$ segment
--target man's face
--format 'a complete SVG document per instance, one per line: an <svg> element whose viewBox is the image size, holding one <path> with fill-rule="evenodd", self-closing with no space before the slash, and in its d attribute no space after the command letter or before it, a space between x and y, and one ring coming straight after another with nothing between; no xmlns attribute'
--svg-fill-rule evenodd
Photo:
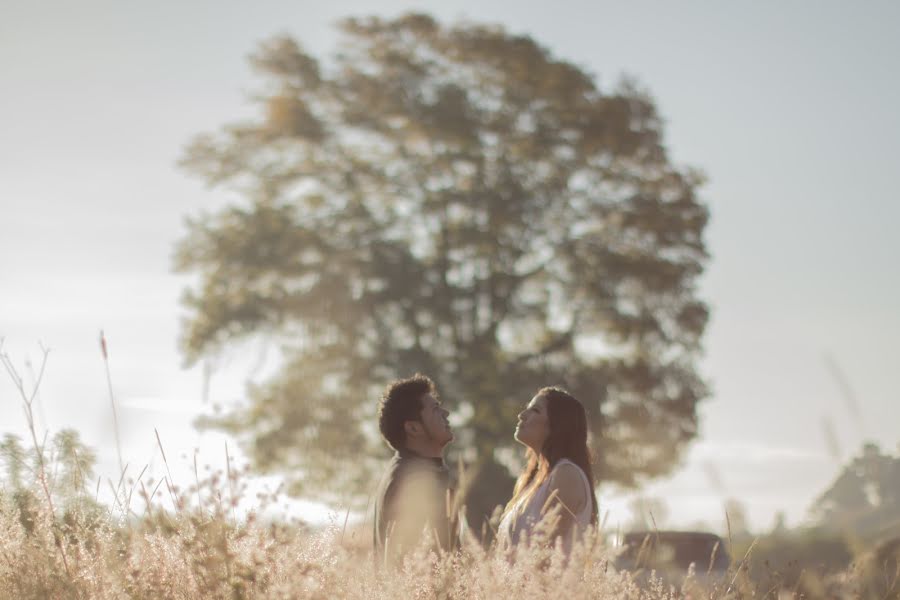
<svg viewBox="0 0 900 600"><path fill-rule="evenodd" d="M448 419L449 412L443 408L441 404L430 392L421 397L420 401L422 406L421 413L421 420L425 434L430 441L442 447L449 443L454 438Z"/></svg>

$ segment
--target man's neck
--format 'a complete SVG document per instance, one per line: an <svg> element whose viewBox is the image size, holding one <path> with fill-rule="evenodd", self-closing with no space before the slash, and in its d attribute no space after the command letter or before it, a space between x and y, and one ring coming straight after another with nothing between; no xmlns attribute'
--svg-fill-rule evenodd
<svg viewBox="0 0 900 600"><path fill-rule="evenodd" d="M438 448L430 444L421 444L413 442L406 445L406 450L417 455L425 458L442 459L443 457L443 448Z"/></svg>

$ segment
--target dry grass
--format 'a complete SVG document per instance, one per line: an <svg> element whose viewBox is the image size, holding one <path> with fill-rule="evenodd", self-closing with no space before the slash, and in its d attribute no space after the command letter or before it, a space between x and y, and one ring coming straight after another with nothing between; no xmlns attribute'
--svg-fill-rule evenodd
<svg viewBox="0 0 900 600"><path fill-rule="evenodd" d="M163 599L348 598L385 599L410 598L527 600L549 598L581 599L748 598L897 598L900 567L879 555L863 559L847 572L824 576L807 573L791 588L750 579L747 556L714 582L691 574L674 588L651 574L617 572L611 565L613 556L602 535L592 535L567 557L541 535L511 556L468 539L453 553L430 552L424 545L398 568L375 568L371 550L371 532L364 527L348 532L345 523L314 532L299 524L264 524L252 517L238 520L235 513L242 487L229 459L226 473L215 473L184 491L176 488L169 475L148 488L141 479L125 481L124 467L114 506L104 507L82 492L57 497L30 409L37 389L27 391L0 343L0 357L21 394L37 461L31 484L14 489L0 489L0 599ZM131 509L134 490L146 508L138 515Z"/></svg>
<svg viewBox="0 0 900 600"><path fill-rule="evenodd" d="M723 579L701 586L699 579L689 577L677 590L657 579L639 588L632 573L618 573L611 566L611 553L598 536L577 548L567 560L559 549L550 547L540 539L511 557L469 541L453 554L438 554L422 548L397 569L376 569L369 546L370 532L363 528L348 533L338 525L315 532L298 525L262 524L252 517L236 523L230 511L230 503L218 502L201 509L183 507L176 512L153 509L140 518L123 519L110 509L89 503L69 507L63 515L53 515L34 493L30 504L8 494L0 497L0 598L35 599L60 598L134 599L357 598L504 598L522 600L545 598L627 598L652 600L685 596L695 598L895 598L897 593L880 586L878 592L863 585L864 567L829 578L806 576L801 587L782 589L751 582L744 564L737 565ZM212 479L202 482L204 499L223 497Z"/></svg>
<svg viewBox="0 0 900 600"><path fill-rule="evenodd" d="M494 598L514 596L520 599L556 597L561 589L570 598L637 598L641 593L628 577L608 569L608 553L600 546L579 548L567 563L561 553L544 547L520 552L515 561L471 543L457 553L441 555L421 549L396 570L376 570L362 534L345 536L337 526L313 533L297 527L258 524L251 520L235 524L224 511L184 510L175 515L160 511L129 523L119 523L104 509L71 511L65 520L40 507L25 523L19 506L7 496L0 511L0 598L179 598ZM66 555L70 570L65 570L61 556ZM649 597L664 597L659 591Z"/></svg>

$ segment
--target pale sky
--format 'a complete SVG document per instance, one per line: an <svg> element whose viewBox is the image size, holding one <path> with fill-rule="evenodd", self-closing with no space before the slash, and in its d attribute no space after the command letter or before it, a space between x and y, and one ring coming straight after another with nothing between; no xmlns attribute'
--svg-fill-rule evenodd
<svg viewBox="0 0 900 600"><path fill-rule="evenodd" d="M832 419L845 459L869 438L894 451L900 439L900 352L900 278L895 264L900 257L900 169L900 4L893 2L558 2L535 5L513 1L369 2L31 2L6 0L0 8L0 324L6 350L27 375L24 360L38 361L38 340L53 348L41 396L42 428L74 427L101 453L103 474L113 478L116 462L106 381L96 336L102 327L109 338L113 383L123 421L126 461L159 469L153 427L186 472L196 446L202 463L224 463L224 435L193 433L189 420L202 410L200 370L183 371L176 347L180 293L187 281L170 273L170 256L185 216L223 206L230 198L179 171L174 164L190 137L251 113L247 98L256 83L245 59L261 40L286 31L319 56L330 49L337 17L375 13L391 16L415 7L445 19L463 18L504 24L512 32L530 34L559 56L588 68L607 89L624 73L635 76L652 92L665 119L668 145L676 163L702 168L711 179L702 192L713 216L705 238L712 255L701 292L713 309L702 368L715 393L702 408L702 435L682 468L644 491L667 500L672 524L721 523L723 493L745 501L755 528L769 528L779 508L796 524L837 471L825 445L821 421ZM213 376L211 397L220 403L238 400L255 357L236 355ZM0 433L24 429L20 403L9 380L0 372ZM824 362L827 351L843 370L862 409L862 425L855 422ZM623 498L604 489L600 499L611 511L611 521L627 519ZM717 489L706 473L711 463L725 489Z"/></svg>

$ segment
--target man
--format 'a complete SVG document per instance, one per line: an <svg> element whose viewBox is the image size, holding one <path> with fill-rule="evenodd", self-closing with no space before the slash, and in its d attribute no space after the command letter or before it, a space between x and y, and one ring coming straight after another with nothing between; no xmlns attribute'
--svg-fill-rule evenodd
<svg viewBox="0 0 900 600"><path fill-rule="evenodd" d="M443 449L454 438L448 420L448 412L441 406L433 382L426 376L416 374L411 378L395 381L384 392L379 404L379 426L382 436L395 452L376 494L374 525L374 541L376 560L380 563L397 563L407 551L414 549L421 541L424 533L445 550L451 549L454 537L452 520L450 516L451 490L449 471L443 460Z"/></svg>

